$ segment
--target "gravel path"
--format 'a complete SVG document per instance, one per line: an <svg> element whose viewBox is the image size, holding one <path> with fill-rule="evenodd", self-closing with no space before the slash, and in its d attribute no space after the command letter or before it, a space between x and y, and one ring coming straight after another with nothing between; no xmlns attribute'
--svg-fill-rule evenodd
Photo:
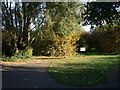
<svg viewBox="0 0 120 90"><path fill-rule="evenodd" d="M3 62L2 73L2 88L73 88L75 87L71 87L63 85L57 82L52 78L50 77L46 71L46 66L47 68L50 62L49 61L51 60L46 60L45 58L44 62L30 63L17 65L15 64L4 64ZM119 80L120 82L119 78L120 70L116 70L114 73L109 76L108 81L107 79L104 85L98 85L91 88L119 88L120 84L119 86Z"/></svg>

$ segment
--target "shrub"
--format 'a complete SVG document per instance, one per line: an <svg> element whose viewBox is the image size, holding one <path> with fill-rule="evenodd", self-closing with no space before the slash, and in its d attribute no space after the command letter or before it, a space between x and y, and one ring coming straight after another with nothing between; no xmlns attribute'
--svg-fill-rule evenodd
<svg viewBox="0 0 120 90"><path fill-rule="evenodd" d="M7 61L11 62L16 60L14 59L32 59L32 53L33 49L31 47L29 48L25 51L20 53L18 52L14 54L14 56L8 57L4 57L3 56L2 61Z"/></svg>
<svg viewBox="0 0 120 90"><path fill-rule="evenodd" d="M4 57L3 56L2 61L10 62L14 62L16 57L12 57L14 56L10 57Z"/></svg>
<svg viewBox="0 0 120 90"><path fill-rule="evenodd" d="M25 52L26 56L31 57L32 57L33 52L33 48L29 47Z"/></svg>
<svg viewBox="0 0 120 90"><path fill-rule="evenodd" d="M22 59L32 59L32 52L33 50L30 46L28 49L20 53L18 52L19 53L15 53L14 57Z"/></svg>

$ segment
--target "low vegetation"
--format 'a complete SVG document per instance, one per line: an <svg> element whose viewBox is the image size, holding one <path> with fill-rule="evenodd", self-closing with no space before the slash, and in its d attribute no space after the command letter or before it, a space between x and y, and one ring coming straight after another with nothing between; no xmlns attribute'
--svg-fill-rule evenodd
<svg viewBox="0 0 120 90"><path fill-rule="evenodd" d="M107 78L114 70L118 68L119 62L120 60L117 58L120 58L116 55L112 56L113 55L109 56L111 55L107 56L101 56L97 57L99 56L86 57L88 56L84 57L80 57L72 58L60 59L52 60L50 65L47 69L48 73L57 81L63 84L71 86L86 87L94 86L99 84L103 84Z"/></svg>
<svg viewBox="0 0 120 90"><path fill-rule="evenodd" d="M2 57L2 61L9 62L15 62L17 58L18 59L27 59L25 60L33 59L32 53L33 49L31 48L30 48L25 51L21 53L15 53L14 56L8 57L4 56Z"/></svg>

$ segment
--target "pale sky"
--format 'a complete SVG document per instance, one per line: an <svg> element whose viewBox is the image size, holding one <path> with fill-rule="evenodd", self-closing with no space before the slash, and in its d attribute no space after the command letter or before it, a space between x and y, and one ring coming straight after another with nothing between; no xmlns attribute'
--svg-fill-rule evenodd
<svg viewBox="0 0 120 90"><path fill-rule="evenodd" d="M87 32L89 32L91 27L91 25L89 25L81 27ZM35 26L32 22L30 26L31 29L35 27Z"/></svg>

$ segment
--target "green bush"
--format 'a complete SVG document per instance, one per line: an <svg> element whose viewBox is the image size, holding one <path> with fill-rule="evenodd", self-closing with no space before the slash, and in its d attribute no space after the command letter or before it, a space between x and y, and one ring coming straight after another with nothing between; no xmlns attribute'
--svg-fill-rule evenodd
<svg viewBox="0 0 120 90"><path fill-rule="evenodd" d="M4 57L3 56L2 61L8 61L11 62L16 60L14 59L32 59L33 57L32 58L32 53L33 49L32 48L28 48L26 51L19 53L19 52L14 54L14 56L8 57Z"/></svg>
<svg viewBox="0 0 120 90"><path fill-rule="evenodd" d="M32 59L32 55L33 49L31 47L26 50L20 53L17 53L13 56L20 59Z"/></svg>
<svg viewBox="0 0 120 90"><path fill-rule="evenodd" d="M25 55L29 57L32 57L33 52L33 48L29 47L31 48L29 48L25 51Z"/></svg>
<svg viewBox="0 0 120 90"><path fill-rule="evenodd" d="M15 61L15 57L4 57L3 56L2 61L10 62L14 62Z"/></svg>

